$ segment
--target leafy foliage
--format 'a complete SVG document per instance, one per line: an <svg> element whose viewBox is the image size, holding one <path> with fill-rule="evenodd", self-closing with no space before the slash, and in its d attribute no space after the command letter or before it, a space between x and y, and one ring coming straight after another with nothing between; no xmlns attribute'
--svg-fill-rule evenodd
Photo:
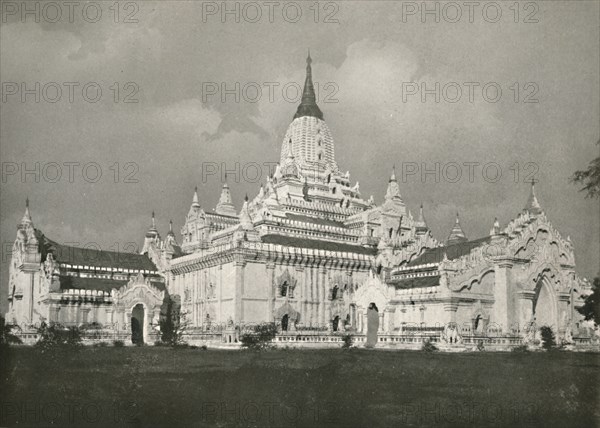
<svg viewBox="0 0 600 428"><path fill-rule="evenodd" d="M484 351L485 351L485 347L483 341L484 340L480 340L477 345L477 350L481 352Z"/></svg>
<svg viewBox="0 0 600 428"><path fill-rule="evenodd" d="M550 350L556 347L556 340L554 332L551 327L547 326L543 326L539 329L541 333L542 347L547 350Z"/></svg>
<svg viewBox="0 0 600 428"><path fill-rule="evenodd" d="M600 198L600 155L591 161L587 169L576 171L570 178L571 182L584 186L579 190L586 193L586 198ZM600 145L600 139L596 144Z"/></svg>
<svg viewBox="0 0 600 428"><path fill-rule="evenodd" d="M584 316L585 320L593 320L596 326L600 325L600 276L595 278L592 287L592 293L585 298L584 305L580 308L576 309Z"/></svg>
<svg viewBox="0 0 600 428"><path fill-rule="evenodd" d="M19 327L15 325L9 324L6 323L4 317L0 317L0 346L7 346L13 344L18 344L22 343L21 339L13 333L13 330L19 329Z"/></svg>
<svg viewBox="0 0 600 428"><path fill-rule="evenodd" d="M342 337L342 342L343 340L342 348L345 349L351 348L353 344L353 337L351 334L347 334L343 336Z"/></svg>
<svg viewBox="0 0 600 428"><path fill-rule="evenodd" d="M520 345L513 348L512 348L511 352L520 353L525 353L529 352L527 345Z"/></svg>
<svg viewBox="0 0 600 428"><path fill-rule="evenodd" d="M72 349L77 348L82 345L81 340L81 330L77 327L66 327L58 323L54 323L48 324L43 322L37 330L39 338L35 345L42 352L47 352L59 349L69 348Z"/></svg>
<svg viewBox="0 0 600 428"><path fill-rule="evenodd" d="M428 339L423 342L421 350L427 352L433 352L438 351L437 345L436 347L431 340L432 339Z"/></svg>
<svg viewBox="0 0 600 428"><path fill-rule="evenodd" d="M277 333L277 327L275 323L263 323L255 326L253 332L243 334L240 339L242 347L254 350L262 350L268 348L271 344Z"/></svg>
<svg viewBox="0 0 600 428"><path fill-rule="evenodd" d="M163 305L164 310L162 311L160 321L161 341L166 344L172 346L180 346L184 344L183 336L188 325L186 318L186 313L181 311L181 306L179 296L166 297L166 301Z"/></svg>
<svg viewBox="0 0 600 428"><path fill-rule="evenodd" d="M120 340L114 340L113 342L113 346L116 347L124 347L125 345L124 341Z"/></svg>

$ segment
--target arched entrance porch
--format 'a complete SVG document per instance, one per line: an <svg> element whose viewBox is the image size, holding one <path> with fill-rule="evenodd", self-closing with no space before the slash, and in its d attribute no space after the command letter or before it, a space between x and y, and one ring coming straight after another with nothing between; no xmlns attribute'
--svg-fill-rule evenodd
<svg viewBox="0 0 600 428"><path fill-rule="evenodd" d="M131 339L133 344L138 345L143 345L145 341L145 310L144 305L140 303L134 306L131 312Z"/></svg>

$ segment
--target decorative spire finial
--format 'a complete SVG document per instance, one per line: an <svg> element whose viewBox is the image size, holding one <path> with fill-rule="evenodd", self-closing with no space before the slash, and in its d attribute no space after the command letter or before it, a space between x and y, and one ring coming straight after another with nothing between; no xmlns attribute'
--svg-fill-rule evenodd
<svg viewBox="0 0 600 428"><path fill-rule="evenodd" d="M301 102L293 119L306 116L313 117L323 120L323 114L317 105L312 78L312 67L311 69L312 59L309 52L306 62L307 62L305 83Z"/></svg>
<svg viewBox="0 0 600 428"><path fill-rule="evenodd" d="M447 245L450 245L467 241L466 235L462 229L459 218L459 214L457 211L456 216L455 224L450 233L447 240Z"/></svg>
<svg viewBox="0 0 600 428"><path fill-rule="evenodd" d="M21 224L30 223L32 223L29 206L29 198L27 197L25 202L26 207L25 208L25 212L23 217L21 221Z"/></svg>
<svg viewBox="0 0 600 428"><path fill-rule="evenodd" d="M530 213L530 214L535 215L542 213L541 206L538 201L535 192L535 183L540 181L532 177L531 179L526 182L531 184L530 194L526 205L524 209Z"/></svg>
<svg viewBox="0 0 600 428"><path fill-rule="evenodd" d="M197 186L195 186L193 198L192 205L193 208L198 208L200 207L198 195L197 190Z"/></svg>

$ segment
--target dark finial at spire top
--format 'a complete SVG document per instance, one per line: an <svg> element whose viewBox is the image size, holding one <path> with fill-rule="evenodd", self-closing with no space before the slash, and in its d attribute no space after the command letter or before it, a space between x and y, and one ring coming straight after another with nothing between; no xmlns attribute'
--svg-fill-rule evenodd
<svg viewBox="0 0 600 428"><path fill-rule="evenodd" d="M26 197L26 208L29 208L29 199L30 198Z"/></svg>
<svg viewBox="0 0 600 428"><path fill-rule="evenodd" d="M306 116L313 117L323 120L323 115L316 102L316 98L312 78L312 69L311 67L312 59L309 52L307 58L306 75L303 93L301 102L294 117L294 119Z"/></svg>

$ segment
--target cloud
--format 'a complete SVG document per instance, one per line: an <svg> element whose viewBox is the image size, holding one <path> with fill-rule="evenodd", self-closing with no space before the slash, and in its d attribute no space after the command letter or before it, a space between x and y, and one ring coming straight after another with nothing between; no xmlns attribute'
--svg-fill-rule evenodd
<svg viewBox="0 0 600 428"><path fill-rule="evenodd" d="M198 136L212 135L216 132L222 120L221 115L213 109L205 107L200 100L194 99L189 99L168 105L166 107L156 109L155 114L158 120L167 128L171 127L184 128L191 131Z"/></svg>

